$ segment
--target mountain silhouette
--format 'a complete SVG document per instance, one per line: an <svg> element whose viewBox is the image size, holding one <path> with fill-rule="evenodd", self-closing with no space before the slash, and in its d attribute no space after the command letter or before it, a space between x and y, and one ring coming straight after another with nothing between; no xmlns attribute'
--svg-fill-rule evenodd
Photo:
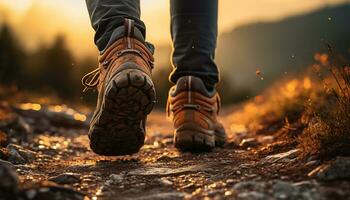
<svg viewBox="0 0 350 200"><path fill-rule="evenodd" d="M330 43L336 51L346 57L349 57L350 39L350 4L333 7L325 7L316 11L307 14L291 17L275 22L262 22L241 26L234 29L231 32L223 33L219 39L216 59L221 69L222 75L228 77L237 89L246 89L255 93L264 88L273 81L291 73L300 72L314 62L313 57L316 52L327 52L326 43ZM256 70L260 70L264 79L263 81L255 74Z"/></svg>

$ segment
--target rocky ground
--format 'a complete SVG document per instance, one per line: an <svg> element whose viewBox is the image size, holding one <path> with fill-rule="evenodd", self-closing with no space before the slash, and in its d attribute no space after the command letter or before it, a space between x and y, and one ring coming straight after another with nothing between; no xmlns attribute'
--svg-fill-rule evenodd
<svg viewBox="0 0 350 200"><path fill-rule="evenodd" d="M300 157L301 151L294 146L285 144L276 133L282 130L295 131L292 126L287 127L280 123L267 124L259 128L260 132L255 129L249 129L247 124L237 124L232 121L235 116L236 108L226 109L221 119L224 123L230 139L224 148L216 149L212 152L197 154L179 152L173 147L171 123L166 119L164 112L156 111L149 116L146 144L137 155L122 157L108 157L98 156L89 150L87 134L89 116L79 113L72 109L62 105L50 106L30 103L10 105L3 102L0 107L0 199L69 199L73 200L86 199L239 199L350 199L350 158L342 157L337 157L330 161L322 161L313 157Z"/></svg>

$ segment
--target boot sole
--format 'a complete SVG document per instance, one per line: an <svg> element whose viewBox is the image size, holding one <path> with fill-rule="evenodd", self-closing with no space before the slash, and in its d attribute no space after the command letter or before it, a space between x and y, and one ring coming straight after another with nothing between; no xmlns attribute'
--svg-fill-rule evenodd
<svg viewBox="0 0 350 200"><path fill-rule="evenodd" d="M227 140L226 135L225 133L215 132L215 147L223 147L225 145L226 141Z"/></svg>
<svg viewBox="0 0 350 200"><path fill-rule="evenodd" d="M146 74L140 70L134 69L126 69L112 77L106 87L101 104L100 108L97 108L96 117L93 118L89 132L90 146L93 151L98 154L108 156L113 156L130 155L138 152L141 147L143 146L145 137L145 126L146 118L153 108L156 100L155 89L151 78Z"/></svg>
<svg viewBox="0 0 350 200"><path fill-rule="evenodd" d="M201 128L194 124L184 124L174 132L174 141L175 147L183 151L198 152L202 152L211 151L215 146L215 136L214 131L209 130L205 130Z"/></svg>

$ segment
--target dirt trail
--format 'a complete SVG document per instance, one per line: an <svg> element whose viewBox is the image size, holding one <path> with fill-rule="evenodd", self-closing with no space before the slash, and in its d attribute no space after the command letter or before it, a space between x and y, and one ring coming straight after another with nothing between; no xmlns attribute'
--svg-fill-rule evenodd
<svg viewBox="0 0 350 200"><path fill-rule="evenodd" d="M108 157L98 156L89 150L86 123L79 123L79 115L74 115L75 119L72 124L62 123L68 120L63 118L59 123L66 124L49 131L46 126L53 125L54 121L47 123L37 111L17 110L17 125L2 123L1 127L10 126L13 131L13 138L6 143L22 145L13 147L25 161L15 157L11 159L11 153L7 158L13 165L19 175L20 183L20 195L22 199L112 199L263 199L331 199L335 197L345 199L350 199L350 183L345 180L336 180L332 182L321 182L317 177L308 174L319 165L320 161L311 159L301 160L297 158L300 151L289 146L262 153L258 150L278 142L273 136L258 136L242 128L232 125L230 120L232 115L223 115L222 119L229 135L230 141L224 148L216 149L212 152L199 154L184 153L180 152L173 147L171 122L167 121L163 112L155 111L149 117L147 128L147 137L145 145L138 154L132 156L118 157ZM28 138L23 139L23 135L15 134L19 130L35 133ZM3 108L2 117L2 122L6 122L9 111Z"/></svg>

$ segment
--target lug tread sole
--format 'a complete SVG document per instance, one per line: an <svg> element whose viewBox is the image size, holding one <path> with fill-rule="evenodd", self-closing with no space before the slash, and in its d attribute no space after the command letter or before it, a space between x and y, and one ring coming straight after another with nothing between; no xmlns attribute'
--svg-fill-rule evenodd
<svg viewBox="0 0 350 200"><path fill-rule="evenodd" d="M126 69L116 75L108 84L105 91L105 97L101 105L100 111L91 127L89 132L90 146L93 151L98 154L108 156L113 156L130 155L138 152L141 147L143 146L145 137L145 126L146 118L153 108L156 100L155 89L152 81L150 77L142 71L135 69Z"/></svg>

